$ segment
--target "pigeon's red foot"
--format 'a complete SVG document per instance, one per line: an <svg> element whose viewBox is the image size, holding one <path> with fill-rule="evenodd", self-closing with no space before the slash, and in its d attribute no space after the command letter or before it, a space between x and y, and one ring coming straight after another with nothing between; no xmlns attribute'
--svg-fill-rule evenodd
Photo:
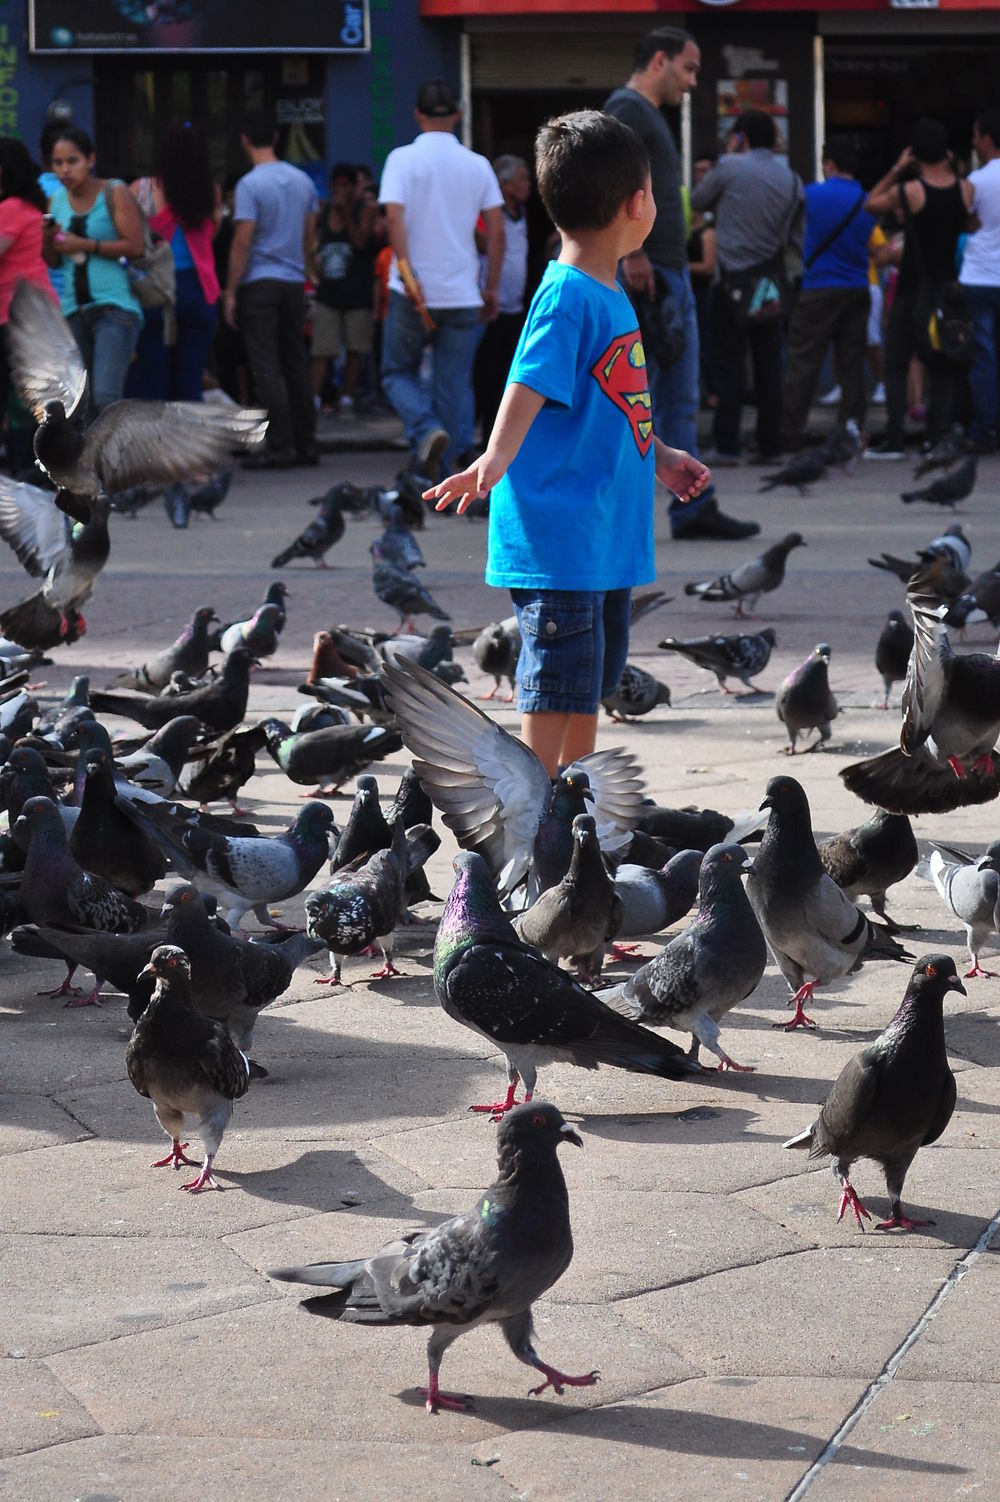
<svg viewBox="0 0 1000 1502"><path fill-rule="evenodd" d="M85 996L72 992L69 999L66 1003L66 1008L78 1008L91 1006L102 1007L100 992L100 983L98 982L91 991Z"/></svg>
<svg viewBox="0 0 1000 1502"><path fill-rule="evenodd" d="M545 1382L534 1388L529 1390L531 1395L539 1395L550 1385L558 1395L562 1395L564 1386L593 1386L601 1379L598 1369L579 1376L572 1376L562 1373L546 1364L539 1361L537 1365L539 1370L545 1375Z"/></svg>
<svg viewBox="0 0 1000 1502"><path fill-rule="evenodd" d="M490 1104L478 1104L470 1106L468 1110L479 1113L489 1113L493 1120L498 1120L517 1105L516 1092L520 1077L516 1075L509 1085L504 1101ZM530 1101L532 1097L530 1093L525 1093L524 1103Z"/></svg>
<svg viewBox="0 0 1000 1502"><path fill-rule="evenodd" d="M314 984L319 984L334 987L344 984L338 975L334 974L326 977L318 977L314 978Z"/></svg>
<svg viewBox="0 0 1000 1502"><path fill-rule="evenodd" d="M58 998L64 996L77 997L82 995L82 988L76 987L71 984L73 972L71 969L57 988L40 990L34 994L51 998Z"/></svg>
<svg viewBox="0 0 1000 1502"><path fill-rule="evenodd" d="M306 792L300 795L301 800L325 799L334 797L336 789L326 789L318 787L310 792Z"/></svg>
<svg viewBox="0 0 1000 1502"><path fill-rule="evenodd" d="M986 753L976 758L971 769L978 774L984 776L989 776L993 774L994 770L994 758L992 753Z"/></svg>
<svg viewBox="0 0 1000 1502"><path fill-rule="evenodd" d="M964 763L956 756L949 756L947 759L949 765L958 779L963 780L968 776Z"/></svg>
<svg viewBox="0 0 1000 1502"><path fill-rule="evenodd" d="M238 818L249 817L251 810L243 807L233 800L229 800L230 802L233 815Z"/></svg>
<svg viewBox="0 0 1000 1502"><path fill-rule="evenodd" d="M862 1218L871 1219L870 1214L858 1197L849 1182L845 1180L842 1185L843 1191L838 1216L838 1222L843 1218L846 1208L850 1206L859 1228L863 1229Z"/></svg>
<svg viewBox="0 0 1000 1502"><path fill-rule="evenodd" d="M476 695L477 700L484 702L492 701L498 692L498 685L495 685L489 692Z"/></svg>
<svg viewBox="0 0 1000 1502"><path fill-rule="evenodd" d="M642 961L645 957L639 953L641 945L637 944L623 944L615 942L611 944L610 955L612 962L623 960L632 957Z"/></svg>
<svg viewBox="0 0 1000 1502"><path fill-rule="evenodd" d="M977 957L973 957L973 962L972 966L965 974L963 978L996 978L996 972L991 972L983 968L979 965Z"/></svg>
<svg viewBox="0 0 1000 1502"><path fill-rule="evenodd" d="M382 979L402 975L393 964L391 957L385 955L385 961L381 969L371 974L370 979Z"/></svg>
<svg viewBox="0 0 1000 1502"><path fill-rule="evenodd" d="M726 1054L722 1052L720 1061L716 1071L721 1073L727 1070L732 1070L738 1072L755 1072L755 1066L745 1066L733 1060Z"/></svg>
<svg viewBox="0 0 1000 1502"><path fill-rule="evenodd" d="M437 1376L431 1375L429 1379L428 1386L419 1388L418 1393L426 1399L426 1408L429 1413L434 1414L440 1409L463 1412L472 1410L475 1404L470 1396L446 1394L439 1389Z"/></svg>
<svg viewBox="0 0 1000 1502"><path fill-rule="evenodd" d="M212 1159L209 1155L196 1179L180 1186L184 1190L193 1193L201 1192L207 1189L216 1189L221 1191L221 1187L211 1174Z"/></svg>
<svg viewBox="0 0 1000 1502"><path fill-rule="evenodd" d="M172 1145L171 1153L163 1159L155 1161L151 1166L158 1167L172 1166L176 1169L182 1166L197 1166L197 1160L192 1160L185 1156L184 1151L190 1144L182 1143L174 1139Z"/></svg>
<svg viewBox="0 0 1000 1502"><path fill-rule="evenodd" d="M794 1005L796 1010L792 1019L787 1023L783 1024L777 1023L772 1025L787 1031L791 1031L800 1026L816 1027L815 1021L807 1016L803 1009L803 1002L812 1000L816 982L806 982L794 995L787 1005Z"/></svg>
<svg viewBox="0 0 1000 1502"><path fill-rule="evenodd" d="M916 1228L935 1225L935 1221L931 1219L914 1219L908 1216L903 1212L900 1202L893 1203L891 1218L885 1221L876 1224L876 1229L883 1230L898 1229L906 1231Z"/></svg>
<svg viewBox="0 0 1000 1502"><path fill-rule="evenodd" d="M877 710L883 711L887 711L889 707L888 698L884 701L876 701L872 707Z"/></svg>

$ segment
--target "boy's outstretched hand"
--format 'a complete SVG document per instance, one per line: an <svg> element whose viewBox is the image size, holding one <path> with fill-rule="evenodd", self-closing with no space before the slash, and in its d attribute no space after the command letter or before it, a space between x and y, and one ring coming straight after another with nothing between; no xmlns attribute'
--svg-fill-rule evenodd
<svg viewBox="0 0 1000 1502"><path fill-rule="evenodd" d="M502 477L506 467L496 460L489 459L487 455L483 455L464 470L446 478L422 493L422 499L435 502L435 511L443 511L454 501L458 499L457 514L463 514L473 500L486 497L495 483Z"/></svg>
<svg viewBox="0 0 1000 1502"><path fill-rule="evenodd" d="M710 470L703 462L685 451L664 445L659 439L654 439L655 449L655 471L657 480L669 489L683 502L690 501L705 490L711 479Z"/></svg>

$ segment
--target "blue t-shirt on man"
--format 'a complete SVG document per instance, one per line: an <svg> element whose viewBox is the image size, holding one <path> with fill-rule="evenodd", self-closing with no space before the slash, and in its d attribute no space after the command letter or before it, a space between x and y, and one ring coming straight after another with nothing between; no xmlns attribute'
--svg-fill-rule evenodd
<svg viewBox="0 0 1000 1502"><path fill-rule="evenodd" d="M304 235L307 217L318 209L318 198L312 181L302 170L284 161L261 162L236 182L233 221L253 221L254 229L248 263L242 283L265 279L299 282L305 281L305 258Z"/></svg>
<svg viewBox="0 0 1000 1502"><path fill-rule="evenodd" d="M546 398L505 477L493 488L490 505L486 583L503 588L607 592L649 582L655 577L653 538L654 461L652 419L645 358L633 305L620 287L609 288L575 267L552 262L532 302L507 380L526 385Z"/></svg>
<svg viewBox="0 0 1000 1502"><path fill-rule="evenodd" d="M877 221L860 207L849 223L817 260L803 272L802 289L855 288L867 287L869 283L869 261L868 242ZM865 198L865 191L856 180L832 177L824 181L806 186L806 225L803 252L804 263L842 221L856 202Z"/></svg>

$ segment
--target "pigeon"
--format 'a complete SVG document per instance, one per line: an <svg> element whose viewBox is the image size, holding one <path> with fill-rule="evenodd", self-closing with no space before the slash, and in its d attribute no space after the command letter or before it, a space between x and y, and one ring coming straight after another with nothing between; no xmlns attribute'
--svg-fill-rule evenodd
<svg viewBox="0 0 1000 1502"><path fill-rule="evenodd" d="M817 848L824 868L853 902L863 895L870 897L872 908L891 933L913 931L906 926L897 924L885 911L886 894L889 887L903 881L917 866L918 850L909 819L906 815L894 814L878 809L865 823L819 843Z"/></svg>
<svg viewBox="0 0 1000 1502"><path fill-rule="evenodd" d="M568 867L572 846L570 828L572 815L586 810L574 800L590 791L602 849L612 852L626 848L642 806L641 783L634 757L618 748L588 754L564 769L558 781L561 806L570 817L554 817L554 787L537 755L462 696L413 662L401 659L384 664L383 676L402 739L415 758L414 770L461 846L482 853L505 896L530 877L530 896L559 880Z"/></svg>
<svg viewBox="0 0 1000 1502"><path fill-rule="evenodd" d="M402 656L412 659L428 670L433 671L441 664L452 660L455 641L449 624L433 626L427 638L415 633L402 637L392 637L375 643L380 662L393 661Z"/></svg>
<svg viewBox="0 0 1000 1502"><path fill-rule="evenodd" d="M886 931L872 924L825 871L814 842L809 806L804 788L789 775L770 779L761 806L772 811L747 879L747 894L777 964L793 993L790 1003L796 1010L785 1030L814 1025L803 1011L803 1003L811 999L816 986L837 980L859 968L864 959L913 959Z"/></svg>
<svg viewBox="0 0 1000 1502"><path fill-rule="evenodd" d="M659 871L632 864L621 864L614 873L615 890L622 906L622 920L618 929L620 939L657 934L685 916L696 899L703 851L686 849L677 852Z"/></svg>
<svg viewBox="0 0 1000 1502"><path fill-rule="evenodd" d="M882 679L884 690L883 701L875 707L888 711L890 690L893 684L905 680L911 651L913 646L914 634L901 610L893 609L888 612L887 619L881 630L875 651L875 666Z"/></svg>
<svg viewBox="0 0 1000 1502"><path fill-rule="evenodd" d="M180 1141L186 1117L204 1142L205 1160L195 1179L181 1186L192 1194L220 1186L212 1175L213 1162L232 1117L233 1102L247 1093L250 1076L248 1061L219 1023L195 1011L190 998L190 965L186 954L174 945L163 945L154 950L146 968L156 980L152 1000L138 1020L126 1050L126 1067L131 1081L138 1093L152 1100L157 1120L172 1143L170 1155L154 1163L153 1167L197 1165L184 1151L188 1144Z"/></svg>
<svg viewBox="0 0 1000 1502"><path fill-rule="evenodd" d="M539 951L552 963L568 957L587 984L602 974L606 948L620 930L624 907L602 859L593 815L579 814L572 821L573 853L568 871L564 877L541 894L536 902L516 918L514 926L519 938Z"/></svg>
<svg viewBox="0 0 1000 1502"><path fill-rule="evenodd" d="M165 696L123 691L98 691L90 694L94 712L115 714L134 720L150 730L158 730L179 715L192 715L212 730L223 734L236 728L245 717L248 699L251 654L244 646L233 651L225 658L219 678L186 694Z"/></svg>
<svg viewBox="0 0 1000 1502"><path fill-rule="evenodd" d="M914 479L920 479L935 469L947 467L963 457L966 452L964 430L961 424L957 423L952 425L947 434L936 442L926 455L922 456L914 469Z"/></svg>
<svg viewBox="0 0 1000 1502"><path fill-rule="evenodd" d="M743 635L722 635L680 639L672 637L665 638L657 644L661 650L674 651L700 667L715 674L722 694L730 693L725 681L728 676L736 676L753 695L758 692L749 681L767 667L777 636L773 628L766 627L758 633Z"/></svg>
<svg viewBox="0 0 1000 1502"><path fill-rule="evenodd" d="M87 872L99 877L128 896L137 897L148 891L166 874L166 860L158 844L131 820L118 804L114 774L109 757L103 750L95 749L87 752L85 759L86 774L82 804L69 841L69 850Z"/></svg>
<svg viewBox="0 0 1000 1502"><path fill-rule="evenodd" d="M397 612L400 618L400 629L414 630L413 617L418 614L426 614L439 621L450 621L450 616L434 599L430 593L410 571L397 568L384 559L381 552L380 544L376 541L371 546L374 563L372 582L375 594L381 601Z"/></svg>
<svg viewBox="0 0 1000 1502"><path fill-rule="evenodd" d="M402 509L398 504L392 506L388 521L378 542L382 557L390 564L398 568L411 571L416 568L425 566L425 560L415 535L405 522Z"/></svg>
<svg viewBox="0 0 1000 1502"><path fill-rule="evenodd" d="M453 864L457 876L439 924L434 948L433 975L435 994L448 1016L499 1046L506 1056L508 1087L504 1100L471 1108L502 1116L514 1106L517 1083L523 1079L526 1101L533 1096L538 1068L551 1062L565 1062L590 1070L602 1065L678 1080L699 1069L679 1048L612 1012L570 976L520 940L502 908L485 859L472 851L460 851Z"/></svg>
<svg viewBox="0 0 1000 1502"><path fill-rule="evenodd" d="M166 687L175 672L180 671L194 678L202 678L208 669L208 640L210 623L219 621L213 607L203 606L197 609L188 625L172 644L135 669L121 673L109 684L109 688L128 687L147 693L158 693Z"/></svg>
<svg viewBox="0 0 1000 1502"><path fill-rule="evenodd" d="M983 969L979 963L979 955L987 942L997 938L1000 925L1000 851L993 849L969 864L948 862L939 850L934 849L928 860L917 867L918 873L932 880L947 909L965 926L971 965L964 978L994 978L996 973Z"/></svg>
<svg viewBox="0 0 1000 1502"><path fill-rule="evenodd" d="M940 606L925 594L923 570L911 579L906 598L914 621L915 639L903 692L903 721L898 748L843 768L839 774L847 787L865 801L897 813L917 814L939 812L990 801L1000 793L1000 764L993 752L1000 729L1000 659L979 652L956 657L950 645Z"/></svg>
<svg viewBox="0 0 1000 1502"><path fill-rule="evenodd" d="M329 853L330 832L333 828L333 814L323 802L304 803L294 823L282 833L271 837L227 835L193 826L172 812L168 804L165 814L143 809L151 830L157 833L179 871L192 880L202 875L229 905L225 921L234 929L250 908L265 927L278 927L267 910L269 904L285 901L301 892L314 877Z"/></svg>
<svg viewBox="0 0 1000 1502"><path fill-rule="evenodd" d="M55 742L60 740L62 731L68 732L81 716L76 712L82 710L89 711L90 718L94 718L89 703L90 678L88 674L77 674L72 680L69 689L59 702L41 714L34 727L34 736L51 737Z"/></svg>
<svg viewBox="0 0 1000 1502"><path fill-rule="evenodd" d="M194 514L208 516L213 522L217 519L215 514L218 507L226 498L230 489L234 473L233 469L228 467L219 470L214 474L189 482L186 486L190 511Z"/></svg>
<svg viewBox="0 0 1000 1502"><path fill-rule="evenodd" d="M952 603L951 607L943 618L946 624L963 630L965 626L986 619L995 628L1000 625L1000 562L991 569L985 571L972 580L965 591Z"/></svg>
<svg viewBox="0 0 1000 1502"><path fill-rule="evenodd" d="M167 799L172 795L186 763L187 755L200 730L200 722L191 715L179 715L153 734L141 748L117 758L115 762L115 776L127 778L134 786ZM121 789L127 797L129 790Z"/></svg>
<svg viewBox="0 0 1000 1502"><path fill-rule="evenodd" d="M108 405L85 430L82 425L87 381L84 359L64 318L47 290L25 280L18 285L11 302L7 334L7 352L13 381L21 398L40 424L33 439L37 464L56 486L55 504L75 521L87 524L95 499L139 483L170 482L220 465L235 447L248 447L262 441L268 423L266 410L223 409L201 402L119 401Z"/></svg>
<svg viewBox="0 0 1000 1502"><path fill-rule="evenodd" d="M815 751L830 739L832 733L831 722L839 712L837 702L829 686L828 676L831 648L826 644L818 644L806 659L783 680L776 699L776 715L787 728L790 745L784 749L787 754L796 755L796 744L799 734L811 729L818 729L818 739L806 750Z"/></svg>
<svg viewBox="0 0 1000 1502"><path fill-rule="evenodd" d="M366 858L380 850L388 848L392 842L392 832L382 813L377 780L368 773L357 777L354 801L330 863L330 872L334 873L360 857Z"/></svg>
<svg viewBox="0 0 1000 1502"><path fill-rule="evenodd" d="M544 1381L531 1392L537 1395L549 1387L561 1395L565 1386L591 1386L599 1379L597 1370L571 1377L543 1362L535 1350L531 1305L556 1282L571 1262L573 1250L566 1185L557 1159L557 1147L566 1141L581 1147L581 1139L552 1104L538 1103L511 1112L497 1130L498 1177L467 1214L452 1218L428 1230L408 1233L372 1255L356 1261L270 1269L269 1276L284 1281L337 1290L304 1301L309 1312L361 1325L429 1325L427 1387L420 1389L428 1411L469 1409L472 1399L447 1394L439 1388L439 1369L445 1350L467 1329L496 1322L516 1359L542 1373Z"/></svg>
<svg viewBox="0 0 1000 1502"><path fill-rule="evenodd" d="M130 1007L141 996L141 1008L147 1004L151 990L148 977L139 975L157 944L168 941L165 926L152 926L133 934L124 934L46 926L20 925L11 932L11 946L14 952L34 958L61 959L67 967L67 974L59 987L44 993L52 997L69 996L66 1007L102 1006L101 991L105 982L128 996ZM81 966L94 973L94 987L85 995L71 984L75 972Z"/></svg>
<svg viewBox="0 0 1000 1502"><path fill-rule="evenodd" d="M291 544L276 555L271 564L271 568L283 568L294 558L312 559L318 568L327 568L325 554L343 538L346 526L342 512L338 485L333 487L324 494L309 501L309 505L319 508L318 515L296 538Z"/></svg>
<svg viewBox="0 0 1000 1502"><path fill-rule="evenodd" d="M971 494L975 486L977 473L977 456L969 455L953 470L939 477L923 488L901 494L901 500L908 504L918 500L952 508Z"/></svg>
<svg viewBox="0 0 1000 1502"><path fill-rule="evenodd" d="M698 597L707 602L736 601L735 616L740 617L753 611L761 594L775 591L783 581L788 554L795 548L806 544L799 532L792 532L770 547L761 555L732 572L703 583L689 583L685 585L685 595Z"/></svg>
<svg viewBox="0 0 1000 1502"><path fill-rule="evenodd" d="M219 649L226 655L240 648L247 650L253 659L258 661L274 654L285 619L283 603L264 602L248 621L235 623L223 629L219 634Z"/></svg>
<svg viewBox="0 0 1000 1502"><path fill-rule="evenodd" d="M164 495L164 487L159 484L139 484L116 492L110 500L112 510L133 520L137 518L139 511ZM32 465L33 472L37 475L37 469Z"/></svg>
<svg viewBox="0 0 1000 1502"><path fill-rule="evenodd" d="M691 1032L694 1041L690 1055L696 1060L700 1043L719 1058L719 1070L753 1071L731 1059L719 1043L719 1019L757 988L767 963L767 948L761 928L743 888L741 873L751 859L741 845L714 845L702 859L698 891L698 911L692 923L620 987L598 993L601 999L642 1023Z"/></svg>
<svg viewBox="0 0 1000 1502"><path fill-rule="evenodd" d="M658 705L663 704L669 707L671 702L670 689L651 674L632 663L626 663L620 680L613 692L602 699L602 704L609 717L616 723L626 723L631 719L645 715Z"/></svg>
<svg viewBox="0 0 1000 1502"><path fill-rule="evenodd" d="M487 693L478 697L486 701L492 700L500 689L502 679L506 679L510 690L507 696L507 702L513 701L516 685L516 670L521 648L521 635L516 616L512 616L482 629L473 641L473 655L477 665L483 673L494 678L494 687Z"/></svg>
<svg viewBox="0 0 1000 1502"><path fill-rule="evenodd" d="M340 679L351 678L357 675L362 669L361 665L348 661L342 656L331 632L327 631L316 632L313 638L313 656L307 683L313 683L332 677ZM370 662L363 667L365 672L377 672L380 665L373 651ZM344 635L349 635L344 628Z"/></svg>
<svg viewBox="0 0 1000 1502"><path fill-rule="evenodd" d="M834 429L817 448L816 452L821 456L827 466L839 465L846 473L852 473L861 455L864 445L859 427L855 419L849 418L846 423Z"/></svg>
<svg viewBox="0 0 1000 1502"><path fill-rule="evenodd" d="M934 1222L912 1219L902 1210L901 1195L906 1174L919 1148L938 1140L950 1121L956 1101L956 1081L948 1064L943 1023L943 1001L946 991L966 993L950 956L934 953L921 959L913 970L901 1006L882 1034L845 1065L812 1125L783 1144L784 1148L808 1150L810 1159L831 1155L833 1171L842 1189L838 1221L849 1206L859 1226L871 1216L850 1183L850 1171L856 1159L863 1157L877 1162L883 1169L890 1202L890 1218L875 1225L878 1230L908 1230Z"/></svg>
<svg viewBox="0 0 1000 1502"><path fill-rule="evenodd" d="M371 979L382 979L399 974L392 961L393 932L403 913L407 867L407 837L401 821L396 824L390 848L377 849L364 863L338 869L327 890L309 893L305 900L308 935L327 944L333 974L317 979L317 984L340 985L343 955L358 955L377 944L383 956L383 967L372 974Z"/></svg>
<svg viewBox="0 0 1000 1502"><path fill-rule="evenodd" d="M106 498L95 498L88 510L86 522L73 523L53 508L51 494L35 486L2 478L0 482L0 534L11 547L30 577L44 581L37 593L0 613L0 633L25 648L47 649L76 641L88 629L81 608L91 596L96 580L109 557L110 543L107 524L109 505Z"/></svg>
<svg viewBox="0 0 1000 1502"><path fill-rule="evenodd" d="M384 522L391 520L395 511L401 511L405 524L417 530L423 529L425 522L425 504L421 494L431 483L426 477L405 468L397 474L394 487L386 489L374 487L366 493L363 509L372 511Z"/></svg>
<svg viewBox="0 0 1000 1502"><path fill-rule="evenodd" d="M315 783L321 785L309 797L328 796L345 782L373 763L399 751L403 743L400 733L387 727L362 725L334 726L320 730L295 734L286 723L270 716L261 723L267 749L272 758L291 780L300 785Z"/></svg>
<svg viewBox="0 0 1000 1502"><path fill-rule="evenodd" d="M187 796L198 800L202 812L211 801L227 799L230 803L234 814L239 817L245 813L236 800L240 790L254 774L256 754L266 745L266 732L260 724L231 731L223 740L207 748L204 756L189 764L180 779L181 790Z"/></svg>
<svg viewBox="0 0 1000 1502"><path fill-rule="evenodd" d="M237 635L241 637L250 627L260 606L245 619L223 623L209 636L209 651L225 651L221 641L226 634L236 632L230 639L235 640ZM261 605L277 605L279 609L274 628L279 636L284 628L286 617L285 607L288 597L287 585L280 580L269 585Z"/></svg>
<svg viewBox="0 0 1000 1502"><path fill-rule="evenodd" d="M26 859L20 887L20 900L26 921L40 925L56 925L124 933L131 933L148 925L148 910L99 878L84 870L70 852L63 822L57 805L44 796L35 796L26 801L14 826L15 839L26 842Z"/></svg>
<svg viewBox="0 0 1000 1502"><path fill-rule="evenodd" d="M826 477L828 458L821 446L804 451L795 456L781 469L771 474L762 476L762 482L758 489L760 493L770 492L782 485L796 488L801 497L809 494L809 485Z"/></svg>
<svg viewBox="0 0 1000 1502"><path fill-rule="evenodd" d="M735 827L733 819L712 809L699 810L693 807L678 809L648 804L641 809L636 825L637 829L678 849L694 849L704 853L714 844L724 842L738 842L741 836L734 832ZM759 827L763 822L755 812L753 823Z"/></svg>
<svg viewBox="0 0 1000 1502"><path fill-rule="evenodd" d="M166 487L163 493L165 511L172 525L179 530L188 528L191 512L190 493L187 487L183 482L177 481Z"/></svg>

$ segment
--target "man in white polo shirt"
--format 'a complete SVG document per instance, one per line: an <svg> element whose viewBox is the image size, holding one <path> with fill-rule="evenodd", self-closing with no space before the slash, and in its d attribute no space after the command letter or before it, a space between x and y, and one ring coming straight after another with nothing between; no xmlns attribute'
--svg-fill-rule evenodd
<svg viewBox="0 0 1000 1502"><path fill-rule="evenodd" d="M446 79L432 79L419 85L415 115L421 134L410 144L390 152L381 176L380 199L386 209L389 239L396 257L389 275L389 300L383 340L382 386L404 423L417 468L434 481L452 445L448 424L461 409L471 377L477 323L495 318L504 240L502 195L495 173L486 158L465 148L453 134L461 113L456 95ZM399 272L398 260L408 261L435 328L428 332ZM485 226L487 267L482 292L475 229L481 215ZM430 387L419 379L423 350L429 342L434 353Z"/></svg>
<svg viewBox="0 0 1000 1502"><path fill-rule="evenodd" d="M973 145L982 165L968 177L974 188L973 210L981 226L968 238L959 279L964 291L965 309L975 331L974 359L969 381L972 412L967 434L967 444L976 453L993 453L997 446L998 401L1000 397L997 346L1000 335L1000 108L993 107L978 114L973 129Z"/></svg>

